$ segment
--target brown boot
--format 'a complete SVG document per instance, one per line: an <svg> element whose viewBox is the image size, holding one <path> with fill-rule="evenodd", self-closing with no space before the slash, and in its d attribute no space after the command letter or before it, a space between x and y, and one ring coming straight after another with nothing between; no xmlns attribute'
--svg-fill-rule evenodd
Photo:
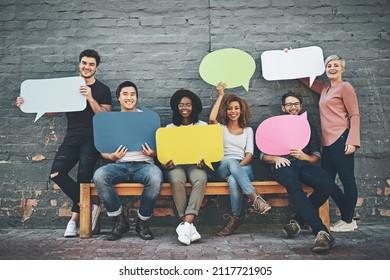
<svg viewBox="0 0 390 280"><path fill-rule="evenodd" d="M241 225L241 221L239 217L228 214L224 214L224 219L230 219L227 225L222 228L218 231L218 235L221 236L226 236L230 235Z"/></svg>
<svg viewBox="0 0 390 280"><path fill-rule="evenodd" d="M130 229L130 228L125 211L127 211L125 207L123 207L120 215L114 217L114 218L116 222L114 227L112 231L107 235L106 239L112 241L120 239L124 233L128 232Z"/></svg>
<svg viewBox="0 0 390 280"><path fill-rule="evenodd" d="M257 192L258 191L253 191L255 192L251 192L249 197L255 210L260 212L260 214L264 214L265 213L272 208L271 207Z"/></svg>

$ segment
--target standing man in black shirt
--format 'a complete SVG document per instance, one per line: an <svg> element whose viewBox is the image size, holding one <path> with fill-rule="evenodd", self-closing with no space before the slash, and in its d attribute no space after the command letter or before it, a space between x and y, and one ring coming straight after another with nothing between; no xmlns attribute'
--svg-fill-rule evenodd
<svg viewBox="0 0 390 280"><path fill-rule="evenodd" d="M64 234L65 237L73 237L77 236L77 230L76 223L79 218L80 187L80 183L87 183L91 181L96 162L99 156L99 152L95 149L93 138L93 124L92 119L95 113L110 111L112 107L111 95L109 87L95 78L95 74L100 63L100 57L97 51L88 49L81 52L79 56L79 68L80 76L84 78L86 85L80 87L80 93L86 97L87 105L83 111L75 112L67 112L67 128L65 137L56 154L51 168L50 177L63 191L73 202L72 209L72 215ZM92 214L92 226L96 225L96 219L100 212L99 205L93 205ZM76 181L68 174L78 162L77 180ZM18 97L16 103L19 107L23 102L23 97Z"/></svg>

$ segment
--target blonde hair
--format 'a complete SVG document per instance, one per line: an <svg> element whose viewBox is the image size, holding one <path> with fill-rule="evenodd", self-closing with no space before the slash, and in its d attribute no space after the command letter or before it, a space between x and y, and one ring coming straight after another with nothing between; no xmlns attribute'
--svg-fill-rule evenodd
<svg viewBox="0 0 390 280"><path fill-rule="evenodd" d="M342 66L345 70L345 60L341 57L338 55L331 55L327 57L324 63L325 65L325 66L331 61L336 60L340 60Z"/></svg>

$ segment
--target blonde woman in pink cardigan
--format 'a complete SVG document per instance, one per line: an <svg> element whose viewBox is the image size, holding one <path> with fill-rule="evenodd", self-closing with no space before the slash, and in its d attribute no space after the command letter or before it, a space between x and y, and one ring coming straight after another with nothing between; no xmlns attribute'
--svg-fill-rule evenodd
<svg viewBox="0 0 390 280"><path fill-rule="evenodd" d="M326 75L331 83L326 83L318 81L313 82L311 89L320 94L320 99L319 104L323 147L321 165L335 180L337 173L343 185L344 192L339 188L333 193L332 198L340 209L341 215L341 220L336 223L331 227L331 231L336 232L345 232L354 231L357 227L356 221L353 218L358 196L358 192L354 172L354 156L356 149L360 147L360 117L357 96L353 87L351 84L342 80L342 75L345 69L345 60L337 55L331 55L325 61ZM304 84L308 86L308 79L300 79Z"/></svg>

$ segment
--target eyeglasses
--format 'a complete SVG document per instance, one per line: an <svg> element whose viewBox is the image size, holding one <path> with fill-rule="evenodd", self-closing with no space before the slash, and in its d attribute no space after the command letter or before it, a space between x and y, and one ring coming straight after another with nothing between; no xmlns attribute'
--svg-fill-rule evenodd
<svg viewBox="0 0 390 280"><path fill-rule="evenodd" d="M181 109L188 108L192 108L192 104L190 103L185 103L187 104L180 103L179 105L178 103L178 108Z"/></svg>
<svg viewBox="0 0 390 280"><path fill-rule="evenodd" d="M288 108L292 108L293 106L298 107L302 106L301 105L301 103L300 102L296 102L294 103L285 103L284 106Z"/></svg>

